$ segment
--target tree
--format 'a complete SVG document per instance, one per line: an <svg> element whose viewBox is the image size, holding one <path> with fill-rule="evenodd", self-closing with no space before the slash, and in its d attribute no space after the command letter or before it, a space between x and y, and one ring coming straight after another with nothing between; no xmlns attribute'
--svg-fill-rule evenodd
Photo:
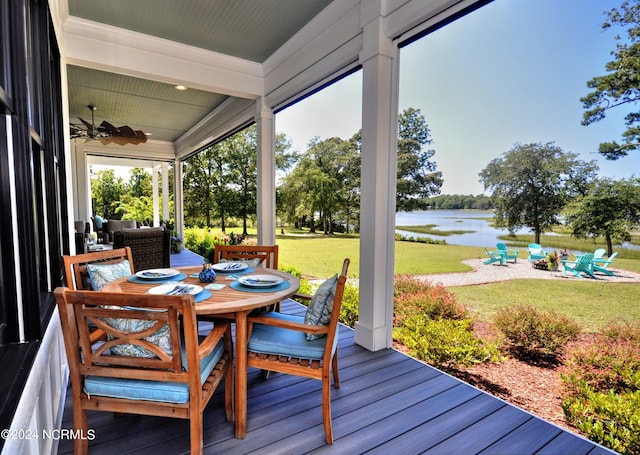
<svg viewBox="0 0 640 455"><path fill-rule="evenodd" d="M243 235L247 236L247 221L250 215L256 215L257 205L257 138L256 127L253 125L224 140L220 145L228 159L228 169L230 174L228 180L230 184L229 188L233 190L235 203L232 208L232 215L240 216L243 221Z"/></svg>
<svg viewBox="0 0 640 455"><path fill-rule="evenodd" d="M634 179L615 181L608 179L600 179L595 182L587 195L577 198L568 208L566 222L572 229L572 235L583 238L592 237L605 237L609 257L613 252L613 241L623 242L631 240L631 232L640 226L640 179Z"/></svg>
<svg viewBox="0 0 640 455"><path fill-rule="evenodd" d="M130 171L130 176L128 185L129 189L129 194L133 197L138 198L136 197L146 196L148 197L152 195L152 176L145 169L141 168L132 168Z"/></svg>
<svg viewBox="0 0 640 455"><path fill-rule="evenodd" d="M563 151L552 143L542 144L516 144L510 151L506 152L500 157L493 160L479 174L486 190L491 190L495 214L495 219L497 227L507 227L512 234L518 229L525 227L531 228L535 235L535 242L540 244L540 235L559 223L558 216L569 200L573 197L586 194L588 185L594 178L597 167L593 161L585 162L578 160L576 154Z"/></svg>
<svg viewBox="0 0 640 455"><path fill-rule="evenodd" d="M115 173L113 169L105 169L97 172L91 180L91 189L93 209L93 213L100 215L105 219L120 219L116 214L116 210L123 196L127 191L126 186L120 177L115 178Z"/></svg>
<svg viewBox="0 0 640 455"><path fill-rule="evenodd" d="M423 149L433 143L424 117L419 110L408 108L401 113L398 118L397 196L396 211L410 211L428 208L429 204L427 200L429 196L439 194L443 182L442 173L436 170L436 163L429 160L436 154L434 149Z"/></svg>
<svg viewBox="0 0 640 455"><path fill-rule="evenodd" d="M617 42L615 51L610 52L614 57L613 61L607 63L605 67L608 73L602 76L597 76L587 82L587 87L595 90L581 99L585 109L582 124L587 125L604 119L607 111L631 103L636 104L640 99L640 1L624 1L619 8L614 8L607 13L608 19L602 25L602 30L607 30L616 25L627 29L627 41L618 35L614 38ZM628 129L622 134L623 144L619 144L615 141L601 143L599 147L599 153L612 161L627 155L629 151L637 150L640 146L640 110L626 114L625 123Z"/></svg>

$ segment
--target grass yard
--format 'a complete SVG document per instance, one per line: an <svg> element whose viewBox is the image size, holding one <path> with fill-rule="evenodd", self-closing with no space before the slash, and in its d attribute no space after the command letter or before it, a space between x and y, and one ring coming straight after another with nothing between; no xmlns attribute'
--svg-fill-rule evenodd
<svg viewBox="0 0 640 455"><path fill-rule="evenodd" d="M640 283L598 283L587 280L575 281L565 281L522 279L488 284L447 288L457 296L458 301L469 307L480 321L490 321L498 307L529 303L541 309L556 311L578 322L586 332L595 332L611 321L640 320ZM352 235L316 236L290 235L277 235L276 242L279 246L279 262L281 267L288 266L294 267L308 277L324 279L338 272L345 257L351 258L349 277L359 277L360 242L358 237ZM484 258L485 254L481 247L428 244L395 240L395 275L429 274L470 271L469 267L460 262L465 259ZM640 259L616 258L613 267L640 273Z"/></svg>
<svg viewBox="0 0 640 455"><path fill-rule="evenodd" d="M520 304L531 305L544 310L553 310L570 318L579 323L585 332L595 332L610 322L640 321L640 305L637 300L640 293L640 283L599 283L586 280L569 282L550 280L521 279L488 284L447 288L456 295L458 301L469 307L480 321L490 321L498 308Z"/></svg>

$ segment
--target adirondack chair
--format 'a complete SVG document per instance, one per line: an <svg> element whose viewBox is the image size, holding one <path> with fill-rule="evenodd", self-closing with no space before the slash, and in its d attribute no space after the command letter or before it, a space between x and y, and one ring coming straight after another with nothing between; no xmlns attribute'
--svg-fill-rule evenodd
<svg viewBox="0 0 640 455"><path fill-rule="evenodd" d="M502 253L503 253L505 260L505 262L513 258L514 262L517 262L517 259L519 251L517 250L511 249L507 249L507 248L506 244L502 243L497 243L497 250Z"/></svg>
<svg viewBox="0 0 640 455"><path fill-rule="evenodd" d="M589 277L595 278L592 267L593 254L589 253L584 255L578 256L576 261L572 261L564 260L562 262L564 268L563 271L563 276L566 276L567 271L573 273L577 277L582 279L582 273L591 276Z"/></svg>
<svg viewBox="0 0 640 455"><path fill-rule="evenodd" d="M594 261L599 259L603 258L606 252L606 250L602 248L598 249L596 249L593 254L594 254Z"/></svg>
<svg viewBox="0 0 640 455"><path fill-rule="evenodd" d="M528 245L528 250L529 254L528 261L531 262L538 260L545 259L546 257L546 253L542 248L540 244L534 243L532 243Z"/></svg>
<svg viewBox="0 0 640 455"><path fill-rule="evenodd" d="M604 257L598 258L594 258L592 261L592 270L598 272L603 273L609 276L615 276L615 272L607 268L611 263L618 253L616 252L611 255L608 259L602 258Z"/></svg>
<svg viewBox="0 0 640 455"><path fill-rule="evenodd" d="M493 263L494 262L498 262L501 264L499 265L504 265L505 259L505 257L503 253L498 251L490 251L486 248L484 248L485 252L489 258L483 262L483 264L488 265Z"/></svg>

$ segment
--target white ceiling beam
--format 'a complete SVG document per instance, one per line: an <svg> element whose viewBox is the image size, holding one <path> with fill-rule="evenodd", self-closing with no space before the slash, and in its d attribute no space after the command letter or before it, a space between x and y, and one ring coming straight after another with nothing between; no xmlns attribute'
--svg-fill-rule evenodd
<svg viewBox="0 0 640 455"><path fill-rule="evenodd" d="M255 99L263 95L264 89L261 64L234 57L107 25L75 17L68 17L63 26L63 38L61 43L66 60L69 64L177 85L249 99Z"/></svg>

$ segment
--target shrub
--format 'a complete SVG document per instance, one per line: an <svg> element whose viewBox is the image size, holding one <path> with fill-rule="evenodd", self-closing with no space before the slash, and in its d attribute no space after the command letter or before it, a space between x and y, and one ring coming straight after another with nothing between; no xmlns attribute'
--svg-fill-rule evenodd
<svg viewBox="0 0 640 455"><path fill-rule="evenodd" d="M573 399L563 401L563 408L569 422L573 424L586 434L589 439L625 455L640 455L640 391L628 392L617 394L612 391L606 392L597 392L587 388L580 396Z"/></svg>
<svg viewBox="0 0 640 455"><path fill-rule="evenodd" d="M495 326L504 334L508 347L517 357L535 360L557 361L569 341L575 340L580 332L580 326L568 318L551 311L541 311L530 305L520 305L512 307L506 307L499 309L493 319Z"/></svg>
<svg viewBox="0 0 640 455"><path fill-rule="evenodd" d="M358 319L359 305L359 287L351 284L347 282L345 286L342 305L340 315L340 322L354 329L355 324Z"/></svg>
<svg viewBox="0 0 640 455"><path fill-rule="evenodd" d="M561 376L564 386L562 393L564 411L568 421L578 427L591 439L623 454L640 454L640 323L624 323L622 324L611 324L601 330L601 336L590 346L577 349L570 353Z"/></svg>
<svg viewBox="0 0 640 455"><path fill-rule="evenodd" d="M484 341L475 337L472 330L472 321L468 319L460 320L453 320L447 319L433 320L423 314L416 314L405 319L403 325L394 329L394 338L408 348L411 355L445 371L451 371L461 365L468 366L484 362L501 360L498 347L492 343Z"/></svg>
<svg viewBox="0 0 640 455"><path fill-rule="evenodd" d="M224 236L219 237L211 234L204 229L194 228L185 229L184 238L184 243L187 249L205 258L206 260L211 262L213 252L217 244L227 245L229 242L228 238Z"/></svg>
<svg viewBox="0 0 640 455"><path fill-rule="evenodd" d="M401 326L406 318L410 317L417 314L421 314L433 319L451 319L460 320L468 317L468 311L465 306L457 303L455 294L449 292L441 285L435 285L408 277L396 277L394 288L394 325Z"/></svg>

